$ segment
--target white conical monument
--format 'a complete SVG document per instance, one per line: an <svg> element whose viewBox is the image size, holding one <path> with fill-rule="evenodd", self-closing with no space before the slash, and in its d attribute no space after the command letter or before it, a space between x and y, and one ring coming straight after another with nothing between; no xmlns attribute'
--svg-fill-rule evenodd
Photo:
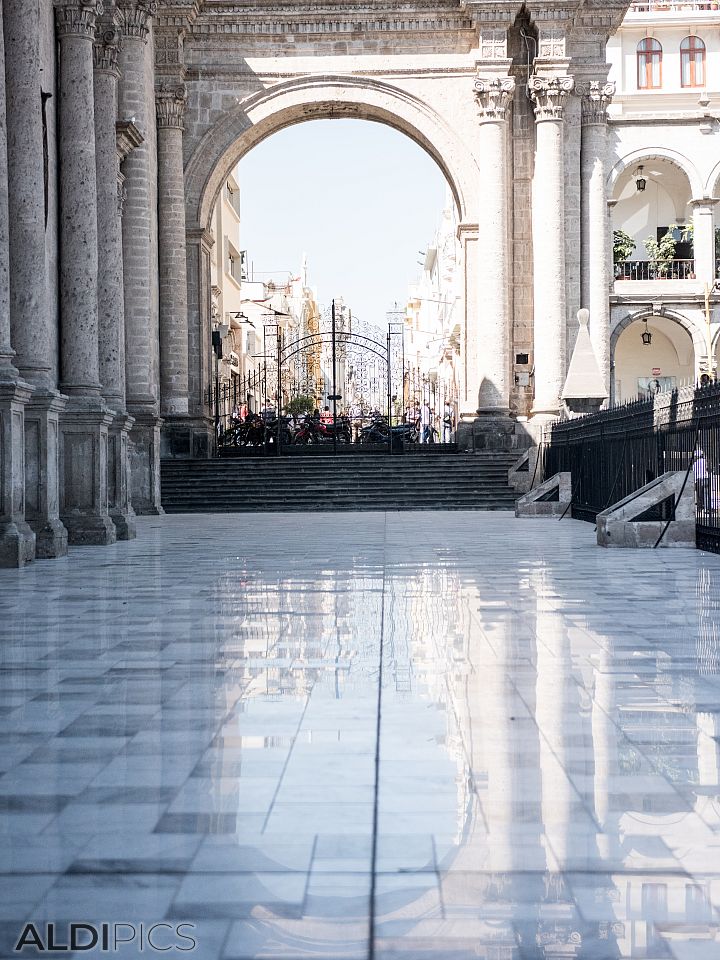
<svg viewBox="0 0 720 960"><path fill-rule="evenodd" d="M588 328L589 310L582 308L577 313L579 329L562 394L562 398L569 416L574 416L599 410L603 402L609 397L601 371L594 352Z"/></svg>

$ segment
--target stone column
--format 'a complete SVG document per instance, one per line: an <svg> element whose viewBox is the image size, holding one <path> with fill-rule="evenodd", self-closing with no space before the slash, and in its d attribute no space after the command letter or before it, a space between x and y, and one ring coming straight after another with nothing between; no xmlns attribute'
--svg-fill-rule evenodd
<svg viewBox="0 0 720 960"><path fill-rule="evenodd" d="M611 276L609 272L611 239L606 190L605 161L607 154L607 107L615 91L615 84L598 80L591 80L577 85L577 93L581 96L582 124L581 157L581 284L582 306L590 310L589 330L593 349L602 374L606 390L610 388L610 313L609 300Z"/></svg>
<svg viewBox="0 0 720 960"><path fill-rule="evenodd" d="M0 567L20 567L35 558L35 535L26 522L24 514L24 409L33 389L21 380L13 361L15 355L11 345L10 314L10 277L7 155L4 40L2 0L0 0Z"/></svg>
<svg viewBox="0 0 720 960"><path fill-rule="evenodd" d="M108 509L119 539L132 539L136 536L135 515L129 500L129 469L128 436L134 420L127 415L125 397L125 323L123 277L122 222L123 183L119 167L121 153L118 149L116 123L117 114L118 60L120 36L113 17L98 21L98 34L94 48L94 100L96 124L96 160L98 203L98 270L99 368L104 399L114 415L108 433Z"/></svg>
<svg viewBox="0 0 720 960"><path fill-rule="evenodd" d="M3 13L6 47L6 68L10 275L10 313L13 345L17 353L17 363L21 376L35 388L25 408L25 517L35 532L37 556L47 558L65 555L67 551L67 533L59 518L58 491L58 449L59 415L65 404L56 387L52 356L55 343L55 316L51 314L48 295L45 237L45 184L40 47L41 26L38 0L5 0Z"/></svg>
<svg viewBox="0 0 720 960"><path fill-rule="evenodd" d="M62 389L70 398L61 422L61 515L73 544L105 544L115 542L116 530L108 514L107 469L108 428L113 418L103 401L99 376L98 330L98 242L93 59L96 14L103 8L99 0L55 0L57 34L59 42L59 138L61 235L60 240L61 353Z"/></svg>
<svg viewBox="0 0 720 960"><path fill-rule="evenodd" d="M123 229L125 316L126 396L128 413L136 419L130 434L131 496L134 510L139 514L162 514L160 503L160 435L158 367L159 342L157 292L157 220L156 191L157 179L154 86L154 60L150 36L151 18L157 7L155 0L118 0L118 24L122 37L119 60L121 76L119 88L119 117L124 120L132 119L143 140L124 161L125 195Z"/></svg>
<svg viewBox="0 0 720 960"><path fill-rule="evenodd" d="M702 197L704 198L691 200L693 215L694 270L697 280L712 289L715 282L716 274L715 256L714 209L718 201L716 198Z"/></svg>
<svg viewBox="0 0 720 960"><path fill-rule="evenodd" d="M563 112L564 100L573 89L574 79L568 75L548 76L532 75L527 86L534 104L536 123L536 147L532 194L533 258L535 399L532 412L534 416L552 418L559 415L560 397L565 380L566 320L564 220L564 149Z"/></svg>
<svg viewBox="0 0 720 960"><path fill-rule="evenodd" d="M161 416L188 416L188 329L187 266L183 145L183 120L187 97L184 83L165 86L158 91L156 102L158 135L160 314L160 366Z"/></svg>

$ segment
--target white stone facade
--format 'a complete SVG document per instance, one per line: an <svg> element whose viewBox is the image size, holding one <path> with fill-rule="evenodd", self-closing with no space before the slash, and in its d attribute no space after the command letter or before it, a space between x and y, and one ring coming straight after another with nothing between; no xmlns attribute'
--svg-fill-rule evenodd
<svg viewBox="0 0 720 960"><path fill-rule="evenodd" d="M2 0L7 89L2 91L8 142L0 164L0 267L10 278L0 302L2 476L0 514L3 563L21 563L33 554L60 555L66 542L102 544L134 533L133 512L160 513L161 435L176 455L207 456L212 451L213 426L207 399L212 381L212 216L224 182L246 152L274 131L309 118L355 117L384 122L413 138L442 167L455 200L461 257L459 401L462 427L476 446L514 446L529 439L514 417L531 414L538 420L556 415L581 301L588 300L595 348L607 369L611 344L607 313L608 260L596 254L610 245L601 167L617 148L616 131L626 130L625 109L608 137L606 40L622 23L626 2L534 4L441 0L412 9L389 2L353 10L260 0L253 6L222 0ZM700 202L714 171L698 163L691 200ZM528 390L515 381L521 355L520 372L535 371ZM27 218L16 218L12 205L27 197Z"/></svg>

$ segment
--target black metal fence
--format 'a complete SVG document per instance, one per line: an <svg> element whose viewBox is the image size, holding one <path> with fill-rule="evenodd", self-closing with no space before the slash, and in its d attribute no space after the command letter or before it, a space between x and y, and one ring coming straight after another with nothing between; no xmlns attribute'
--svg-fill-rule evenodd
<svg viewBox="0 0 720 960"><path fill-rule="evenodd" d="M697 547L720 553L720 382L708 386L683 388L572 420L558 422L547 428L541 453L543 476L548 477L560 471L570 471L572 475L572 517L594 522L598 513L632 493L664 472L686 470L696 493Z"/></svg>

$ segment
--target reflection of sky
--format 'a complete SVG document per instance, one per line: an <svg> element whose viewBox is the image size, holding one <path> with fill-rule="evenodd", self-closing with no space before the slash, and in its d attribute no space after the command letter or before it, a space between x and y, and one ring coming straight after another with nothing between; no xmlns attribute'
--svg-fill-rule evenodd
<svg viewBox="0 0 720 960"><path fill-rule="evenodd" d="M175 518L142 522L139 541L98 551L77 551L70 564L37 564L0 593L4 719L7 731L0 788L8 863L43 879L36 895L15 883L9 917L64 918L81 903L87 920L111 902L130 920L149 896L154 919L184 917L221 929L239 956L367 957L370 891L378 953L457 960L462 957L714 960L720 953L718 937L720 817L720 701L718 559L695 551L604 552L592 547L592 527L578 522L516 521L504 515L419 513Z"/></svg>

